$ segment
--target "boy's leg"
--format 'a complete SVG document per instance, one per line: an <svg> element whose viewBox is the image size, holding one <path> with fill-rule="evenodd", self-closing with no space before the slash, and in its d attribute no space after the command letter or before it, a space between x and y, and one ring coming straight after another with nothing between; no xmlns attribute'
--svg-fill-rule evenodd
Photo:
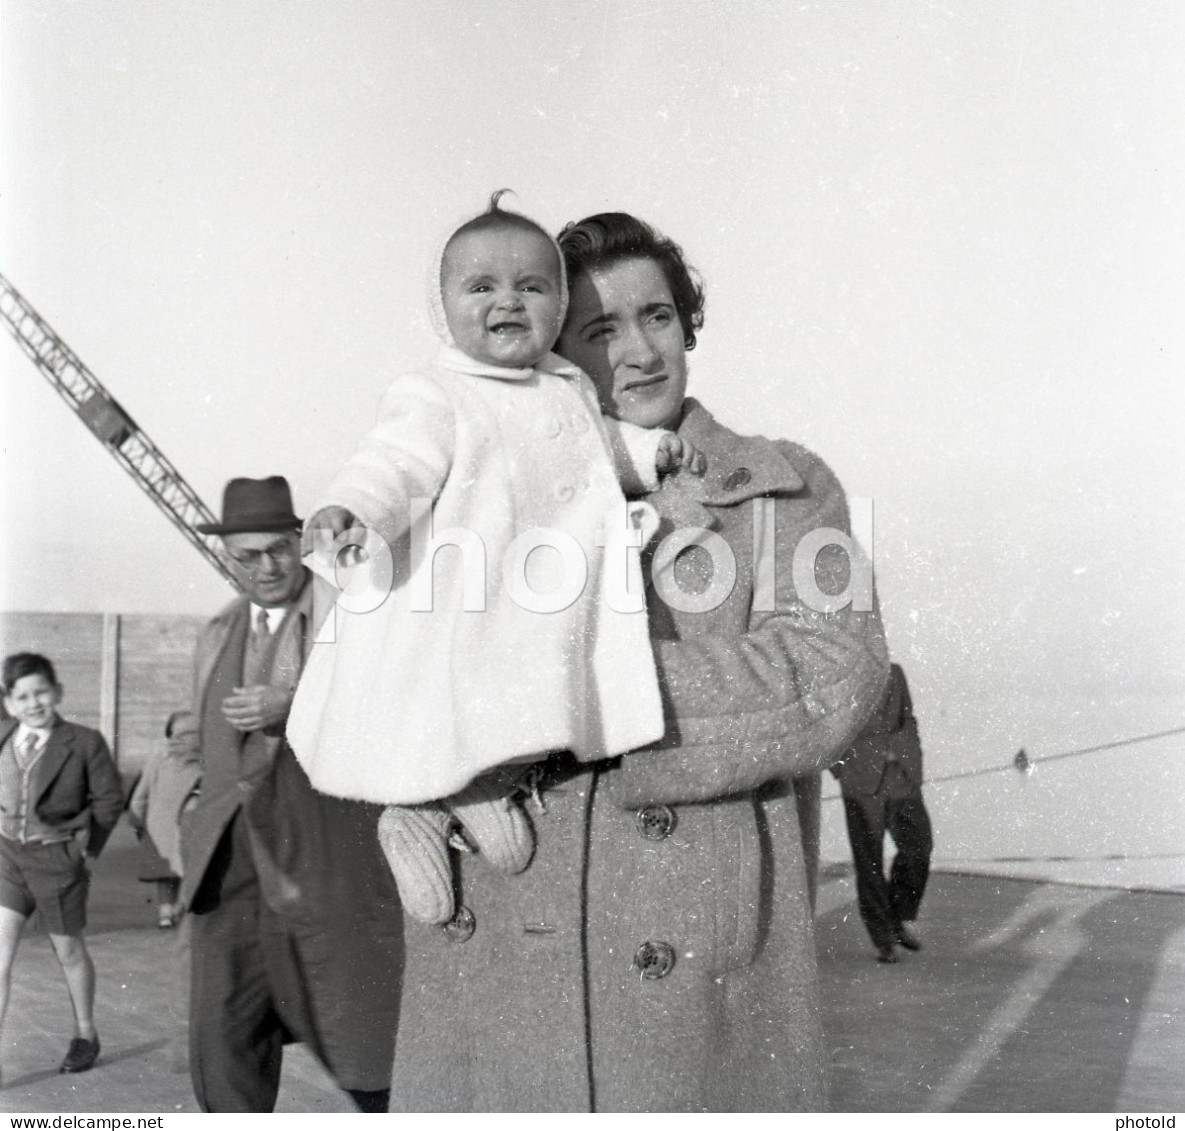
<svg viewBox="0 0 1185 1131"><path fill-rule="evenodd" d="M95 969L82 934L57 934L50 932L49 937L64 974L75 1018L75 1037L92 1042L95 1038L93 1015L95 991Z"/></svg>
<svg viewBox="0 0 1185 1131"><path fill-rule="evenodd" d="M12 969L23 929L27 916L9 907L0 905L0 1034L2 1034L4 1022L10 991Z"/></svg>

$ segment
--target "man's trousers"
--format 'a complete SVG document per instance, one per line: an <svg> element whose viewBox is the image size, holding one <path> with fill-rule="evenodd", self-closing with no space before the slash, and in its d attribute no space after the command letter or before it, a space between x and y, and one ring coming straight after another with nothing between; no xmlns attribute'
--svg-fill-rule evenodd
<svg viewBox="0 0 1185 1131"><path fill-rule="evenodd" d="M207 1112L272 1112L278 1095L283 1044L296 1041L304 1042L364 1110L385 1110L386 1077L363 1079L350 1051L362 1038L382 1042L367 1026L394 1023L394 1017L350 1016L349 1003L358 999L356 962L318 925L276 914L263 901L241 812L223 837L209 868L220 888L216 906L204 913L191 915L192 967L189 1035L192 1082L200 1107Z"/></svg>
<svg viewBox="0 0 1185 1131"><path fill-rule="evenodd" d="M932 846L931 824L919 788L903 789L890 768L879 792L871 796L844 795L843 800L853 858L859 911L874 946L892 946L897 940L901 923L916 919L928 879ZM887 831L896 846L896 855L887 881L884 872L884 839Z"/></svg>

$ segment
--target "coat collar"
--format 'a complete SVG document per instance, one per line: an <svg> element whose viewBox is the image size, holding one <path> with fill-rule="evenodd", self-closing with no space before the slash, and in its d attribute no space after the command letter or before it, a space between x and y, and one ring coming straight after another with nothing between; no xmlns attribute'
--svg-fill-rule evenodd
<svg viewBox="0 0 1185 1131"><path fill-rule="evenodd" d="M558 355L550 352L534 366L521 368L502 367L474 360L454 346L444 345L440 348L437 358L437 365L446 370L470 376L486 377L511 381L520 381L529 379L539 371L570 378L579 377L583 371Z"/></svg>
<svg viewBox="0 0 1185 1131"><path fill-rule="evenodd" d="M677 433L701 451L707 459L707 469L701 478L682 470L664 479L660 488L650 499L673 526L696 525L711 529L720 524L710 508L731 507L757 497L800 492L805 485L801 475L775 442L760 436L741 436L722 425L694 398L687 398Z"/></svg>
<svg viewBox="0 0 1185 1131"><path fill-rule="evenodd" d="M722 425L693 397L685 401L683 418L677 431L681 438L689 440L707 456L708 468L702 477L685 476L686 485L699 501L711 506L731 506L749 499L777 493L793 493L803 489L804 481L794 466L781 452L773 441L761 436L741 436Z"/></svg>
<svg viewBox="0 0 1185 1131"><path fill-rule="evenodd" d="M196 676L194 710L201 710L201 698L204 694L216 665L239 625L245 629L249 619L251 604L249 597L239 596L222 609L211 622L213 644L201 657ZM286 631L286 627L293 616L312 616L314 592L314 575L306 567L304 584L295 599L286 609L286 616L276 632ZM311 641L311 632L307 634Z"/></svg>

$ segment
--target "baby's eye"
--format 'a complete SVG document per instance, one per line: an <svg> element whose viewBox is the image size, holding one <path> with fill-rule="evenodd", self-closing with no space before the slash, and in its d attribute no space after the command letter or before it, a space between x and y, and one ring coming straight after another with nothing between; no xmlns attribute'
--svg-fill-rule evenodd
<svg viewBox="0 0 1185 1131"><path fill-rule="evenodd" d="M488 283L479 283L477 284L473 284L469 289L469 293L486 293L491 289Z"/></svg>
<svg viewBox="0 0 1185 1131"><path fill-rule="evenodd" d="M531 293L542 293L543 289L541 285L533 283L525 284L522 289L526 292Z"/></svg>

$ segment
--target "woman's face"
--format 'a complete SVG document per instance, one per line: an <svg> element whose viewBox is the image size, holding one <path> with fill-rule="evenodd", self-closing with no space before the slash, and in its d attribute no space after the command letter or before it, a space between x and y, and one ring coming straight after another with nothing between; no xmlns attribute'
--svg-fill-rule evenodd
<svg viewBox="0 0 1185 1131"><path fill-rule="evenodd" d="M656 260L630 258L580 276L572 288L567 317L556 348L559 353L582 368L590 376L597 389L603 411L610 416L643 427L673 427L678 422L686 392L687 372L683 332L666 277Z"/></svg>

